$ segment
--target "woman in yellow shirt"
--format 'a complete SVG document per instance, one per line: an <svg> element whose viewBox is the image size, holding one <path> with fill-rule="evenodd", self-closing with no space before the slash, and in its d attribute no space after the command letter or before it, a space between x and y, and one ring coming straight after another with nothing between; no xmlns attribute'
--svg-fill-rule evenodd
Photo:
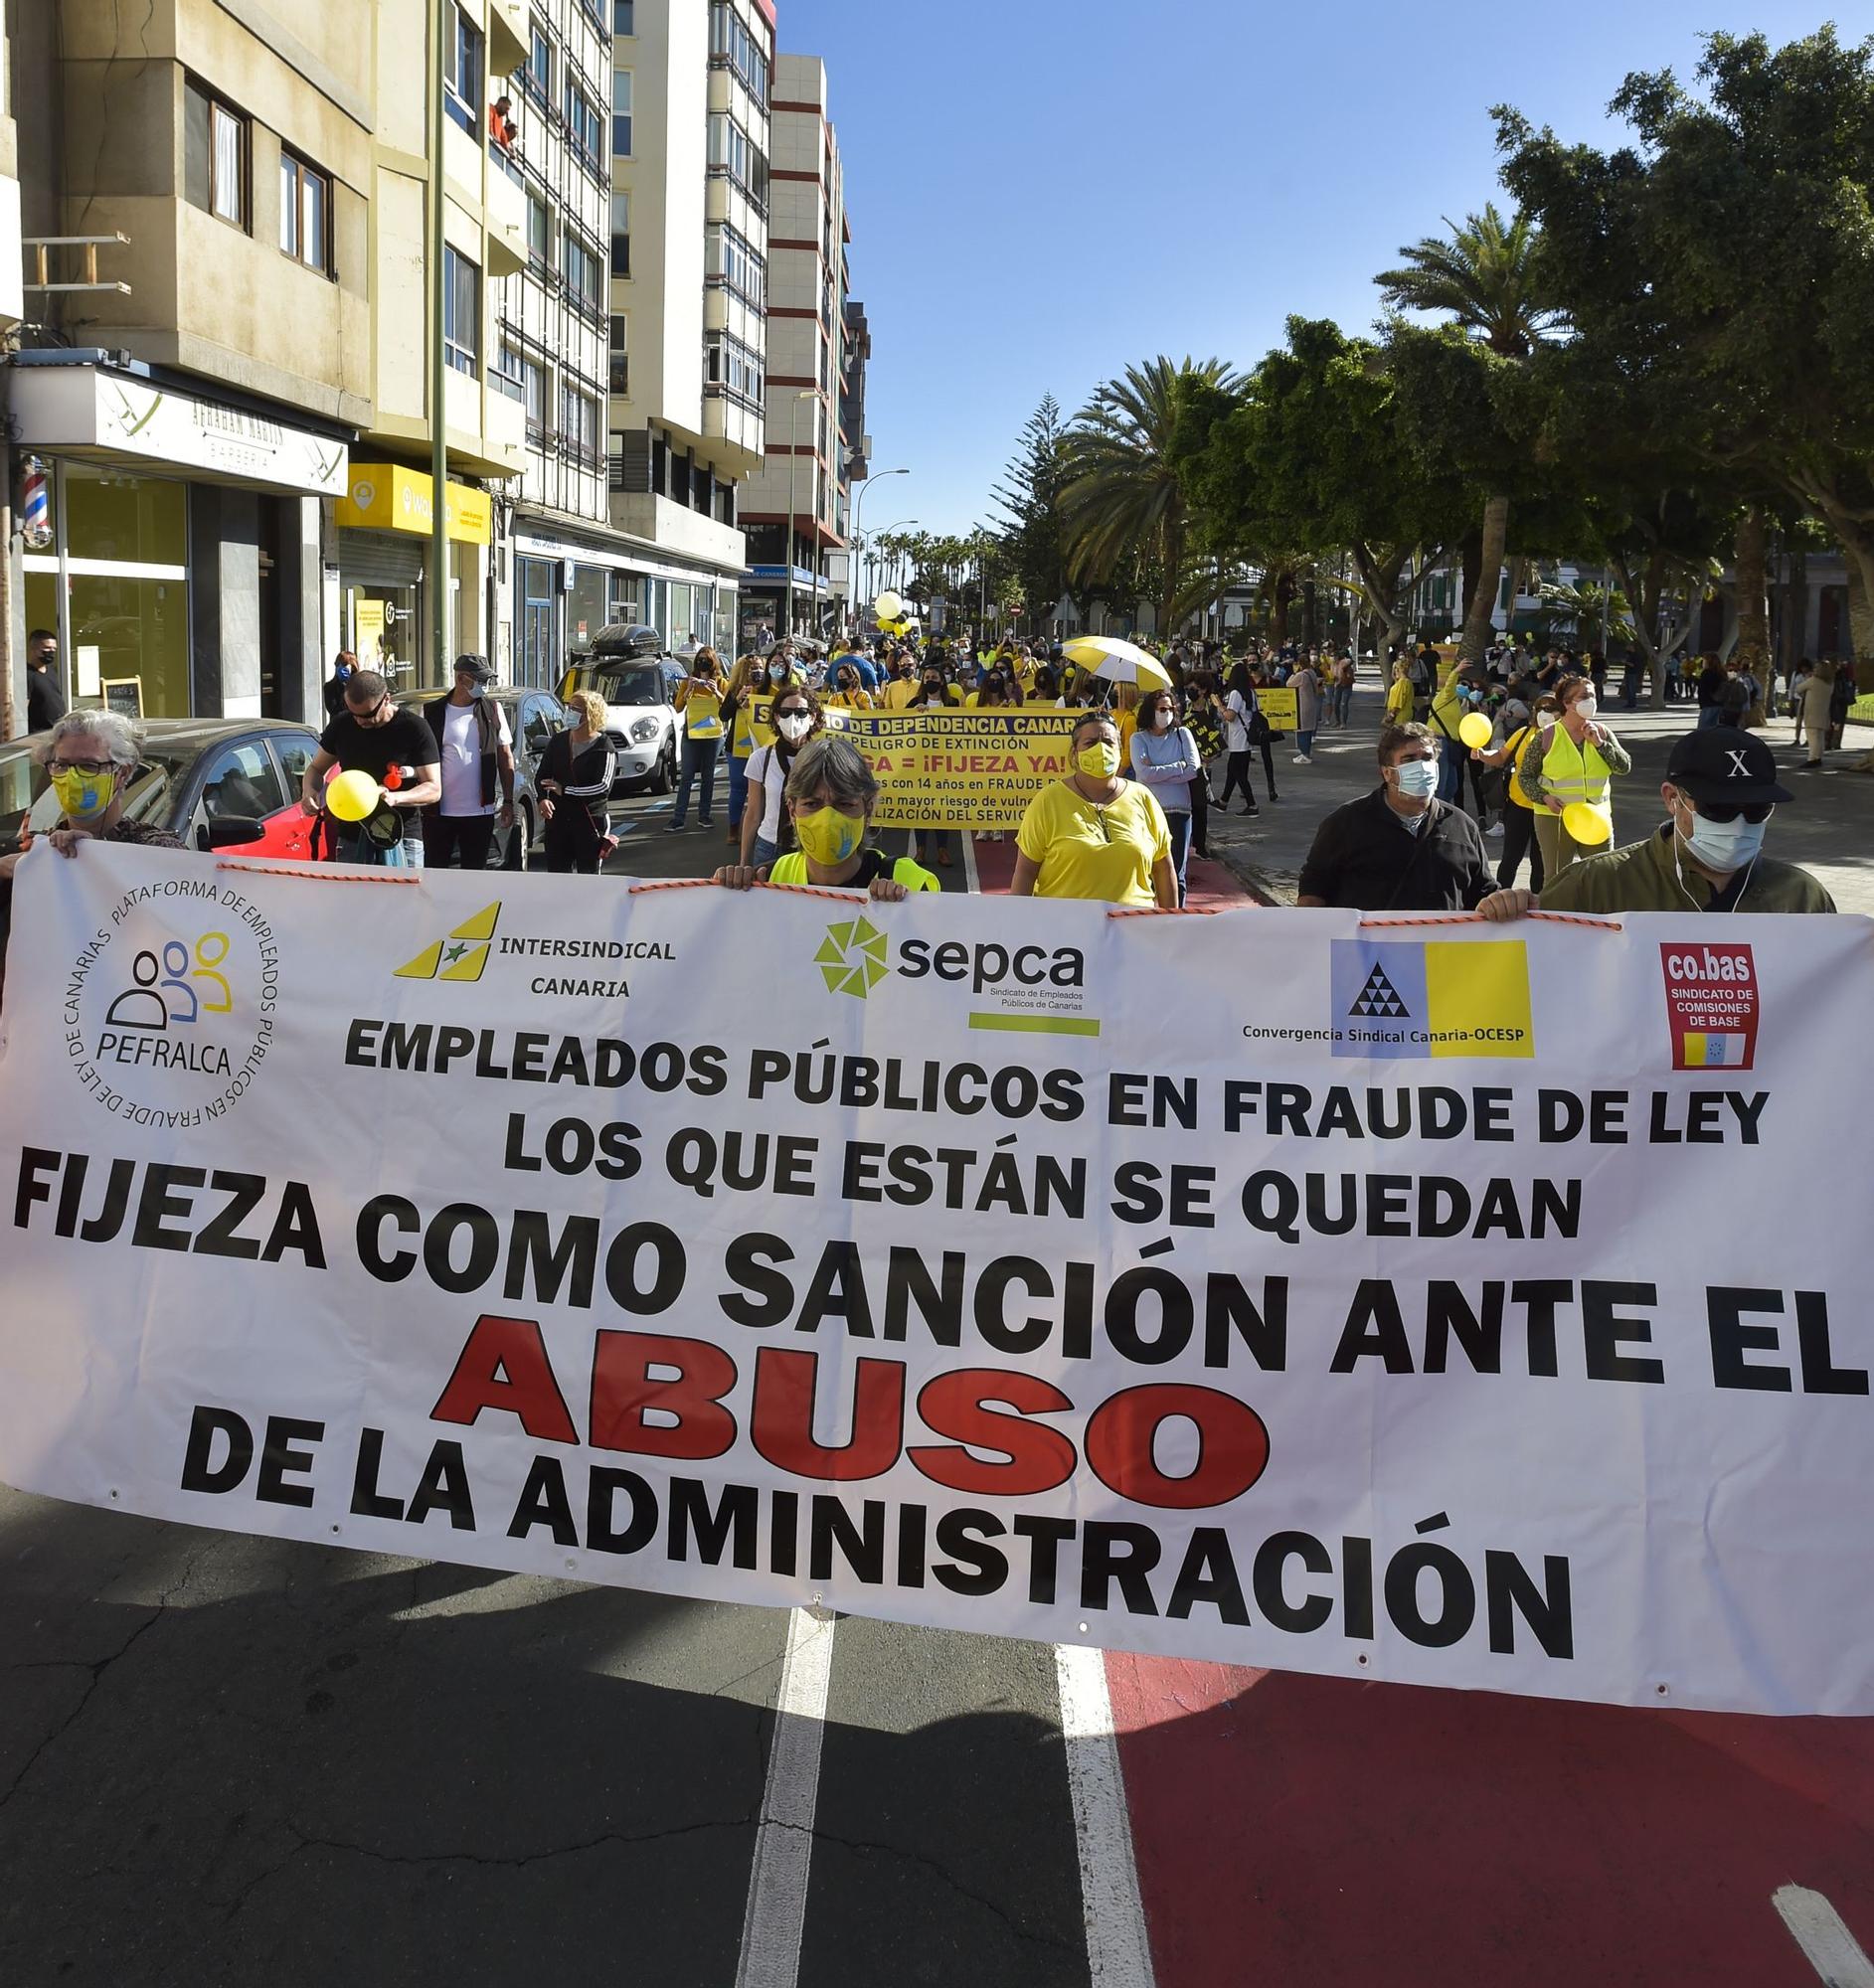
<svg viewBox="0 0 1874 1988"><path fill-rule="evenodd" d="M1030 803L1017 835L1017 859L1012 888L1013 895L1097 900L1119 906L1177 910L1178 897L1168 824L1157 799L1144 784L1119 778L1118 727L1103 713L1090 713L1076 725L1071 742L1075 772L1043 789Z"/></svg>
<svg viewBox="0 0 1874 1988"><path fill-rule="evenodd" d="M821 698L822 707L854 711L869 711L875 708L873 696L864 689L857 670L849 656L843 655L833 664L830 691Z"/></svg>
<svg viewBox="0 0 1874 1988"><path fill-rule="evenodd" d="M674 706L683 724L681 769L674 812L665 832L675 833L683 831L693 784L701 782L698 825L707 830L712 824L716 764L725 730L722 714L725 692L719 660L712 648L698 648L691 665L691 672L675 693Z"/></svg>
<svg viewBox="0 0 1874 1988"><path fill-rule="evenodd" d="M1403 727L1411 722L1415 694L1409 671L1409 663L1403 658L1393 663L1392 678L1387 694L1384 717L1385 725L1390 728Z"/></svg>

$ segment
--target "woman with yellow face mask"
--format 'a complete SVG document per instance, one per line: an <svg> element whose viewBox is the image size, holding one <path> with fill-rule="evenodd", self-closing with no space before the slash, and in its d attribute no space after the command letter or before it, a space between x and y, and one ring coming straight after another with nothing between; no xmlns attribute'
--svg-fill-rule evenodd
<svg viewBox="0 0 1874 1988"><path fill-rule="evenodd" d="M1157 799L1142 783L1120 779L1119 730L1104 713L1090 713L1075 726L1070 748L1075 770L1037 795L1029 806L1017 835L1018 854L1012 888L1013 895L1101 900L1116 906L1178 910L1178 892L1167 820Z"/></svg>
<svg viewBox="0 0 1874 1988"><path fill-rule="evenodd" d="M788 774L783 795L798 848L776 858L768 869L734 865L716 871L713 882L731 889L748 889L758 882L867 891L874 900L894 903L916 892L941 890L937 877L909 858L892 859L865 841L878 793L877 782L862 754L846 740L822 733L803 746Z"/></svg>

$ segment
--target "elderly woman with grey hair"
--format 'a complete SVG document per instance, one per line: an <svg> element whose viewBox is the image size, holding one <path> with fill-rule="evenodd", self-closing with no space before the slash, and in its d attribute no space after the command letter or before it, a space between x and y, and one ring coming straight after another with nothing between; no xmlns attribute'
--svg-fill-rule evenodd
<svg viewBox="0 0 1874 1988"><path fill-rule="evenodd" d="M866 891L875 901L897 902L916 892L941 890L937 877L910 858L892 859L865 841L878 796L878 783L862 753L848 740L823 732L806 741L790 764L782 795L798 846L764 868L736 864L716 870L714 883L743 891L758 883Z"/></svg>
<svg viewBox="0 0 1874 1988"><path fill-rule="evenodd" d="M46 771L62 812L58 823L44 837L62 855L73 856L83 841L92 839L172 849L184 848L182 841L167 830L127 818L124 811L130 783L139 764L143 733L131 721L109 710L75 710L60 718L33 750ZM34 838L26 838L19 853L0 858L0 880L9 879Z"/></svg>

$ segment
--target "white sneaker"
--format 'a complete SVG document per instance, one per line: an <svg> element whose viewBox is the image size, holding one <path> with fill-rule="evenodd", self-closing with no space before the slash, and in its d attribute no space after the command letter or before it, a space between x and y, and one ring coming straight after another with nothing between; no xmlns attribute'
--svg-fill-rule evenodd
<svg viewBox="0 0 1874 1988"><path fill-rule="evenodd" d="M1312 763L1310 755L1299 753L1293 754L1293 763L1302 764Z"/></svg>
<svg viewBox="0 0 1874 1988"><path fill-rule="evenodd" d="M1504 833L1502 824L1498 822L1490 825L1483 831L1486 836L1499 837Z"/></svg>

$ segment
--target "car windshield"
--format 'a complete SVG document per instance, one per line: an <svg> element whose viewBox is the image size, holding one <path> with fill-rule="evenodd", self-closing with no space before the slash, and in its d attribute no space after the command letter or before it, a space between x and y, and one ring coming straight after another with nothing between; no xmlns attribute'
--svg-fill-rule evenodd
<svg viewBox="0 0 1874 1988"><path fill-rule="evenodd" d="M653 707L669 702L661 666L653 662L621 662L608 667L601 662L583 664L573 669L570 690L596 691L612 707Z"/></svg>
<svg viewBox="0 0 1874 1988"><path fill-rule="evenodd" d="M24 750L0 756L0 854L16 849L23 827L41 834L57 824L62 814L44 768ZM145 744L142 761L129 784L123 815L132 820L158 822L164 818L170 794L196 753L195 746L169 747L157 740Z"/></svg>

